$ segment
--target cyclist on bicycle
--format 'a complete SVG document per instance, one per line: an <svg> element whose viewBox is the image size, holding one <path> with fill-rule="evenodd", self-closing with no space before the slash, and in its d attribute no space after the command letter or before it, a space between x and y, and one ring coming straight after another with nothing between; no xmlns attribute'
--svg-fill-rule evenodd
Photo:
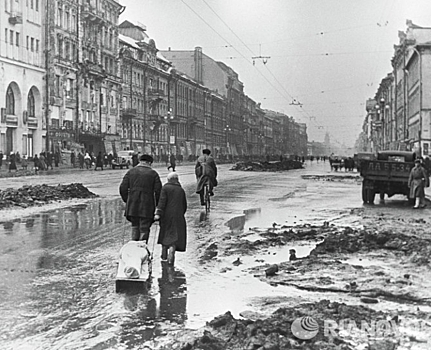
<svg viewBox="0 0 431 350"><path fill-rule="evenodd" d="M195 174L198 182L196 191L200 196L201 205L205 205L204 196L204 189L205 185L208 185L209 192L212 197L214 195L213 188L217 186L217 167L213 157L209 154L212 152L208 149L205 149L202 151L203 155L198 158L195 167Z"/></svg>

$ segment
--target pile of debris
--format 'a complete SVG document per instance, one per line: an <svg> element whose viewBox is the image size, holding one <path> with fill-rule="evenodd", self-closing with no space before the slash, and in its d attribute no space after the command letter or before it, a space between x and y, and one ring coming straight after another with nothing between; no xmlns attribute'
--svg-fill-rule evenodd
<svg viewBox="0 0 431 350"><path fill-rule="evenodd" d="M271 162L266 161L262 162L250 161L237 162L230 170L249 171L279 171L295 169L299 169L303 168L303 163L299 161L291 160L287 160L285 161L269 161Z"/></svg>
<svg viewBox="0 0 431 350"><path fill-rule="evenodd" d="M245 319L235 319L230 312L219 316L209 322L207 326L192 335L188 334L182 337L188 339L184 341L181 337L177 337L175 346L168 349L193 350L203 349L220 350L259 349L306 349L313 350L334 349L345 350L350 349L359 342L363 343L363 336L347 336L345 341L342 335L343 323L350 326L361 324L360 322L385 322L386 316L383 312L373 310L364 306L353 306L327 300L321 300L320 302L304 304L293 307L279 309L269 317L259 317L255 320L249 319L244 314ZM374 349L385 350L394 349L394 340L390 339L389 335L393 336L393 331L387 330L388 339L384 339L371 337L367 338L368 349ZM340 327L329 328L324 324L330 322L334 325L340 324Z"/></svg>
<svg viewBox="0 0 431 350"><path fill-rule="evenodd" d="M0 209L10 208L16 206L26 208L32 206L42 205L56 201L66 200L76 198L93 198L98 196L90 191L80 183L74 183L66 185L49 186L45 184L41 185L28 186L24 186L18 189L10 188L4 190L0 190Z"/></svg>

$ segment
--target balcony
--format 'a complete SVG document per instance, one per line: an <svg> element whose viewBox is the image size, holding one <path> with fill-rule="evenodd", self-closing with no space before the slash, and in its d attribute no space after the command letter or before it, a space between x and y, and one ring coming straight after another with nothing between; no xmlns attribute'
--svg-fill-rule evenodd
<svg viewBox="0 0 431 350"><path fill-rule="evenodd" d="M29 129L37 129L38 125L38 121L36 117L27 117L27 124Z"/></svg>
<svg viewBox="0 0 431 350"><path fill-rule="evenodd" d="M18 125L18 116L14 115L6 115L5 122L6 120L6 126L9 127L17 127Z"/></svg>
<svg viewBox="0 0 431 350"><path fill-rule="evenodd" d="M136 117L137 115L137 109L133 108L124 108L121 113L123 117Z"/></svg>
<svg viewBox="0 0 431 350"><path fill-rule="evenodd" d="M11 25L21 24L23 23L22 14L21 12L12 12L10 15L8 20Z"/></svg>
<svg viewBox="0 0 431 350"><path fill-rule="evenodd" d="M165 93L164 90L160 89L149 88L148 91L148 96L154 98L165 97Z"/></svg>
<svg viewBox="0 0 431 350"><path fill-rule="evenodd" d="M99 10L87 3L85 3L82 7L81 13L82 13L83 18L91 22L97 23L101 23L105 21L105 13Z"/></svg>

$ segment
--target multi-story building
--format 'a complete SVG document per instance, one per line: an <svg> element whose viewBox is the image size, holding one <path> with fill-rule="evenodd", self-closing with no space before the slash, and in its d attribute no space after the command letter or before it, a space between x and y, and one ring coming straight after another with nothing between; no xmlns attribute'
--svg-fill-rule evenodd
<svg viewBox="0 0 431 350"><path fill-rule="evenodd" d="M46 133L43 114L45 93L44 89L45 65L43 54L45 48L44 43L44 17L45 1L39 0L31 0L27 1L0 1L0 93L0 108L1 112L0 127L0 150L7 153L18 152L22 155L31 156L42 151L45 146L44 138Z"/></svg>
<svg viewBox="0 0 431 350"><path fill-rule="evenodd" d="M217 125L213 130L219 137L221 132L224 134L226 142L215 146L221 154L239 155L244 153L243 148L244 146L243 133L244 128L243 123L242 108L244 96L243 87L243 83L239 80L238 75L235 71L223 63L214 60L202 52L202 48L196 47L194 51L182 51L172 50L162 51L163 55L171 62L177 70L182 72L212 92L221 96L226 100L225 117L224 121L221 125ZM197 155L199 150L199 145L194 147Z"/></svg>
<svg viewBox="0 0 431 350"><path fill-rule="evenodd" d="M170 63L158 51L154 40L147 35L145 26L133 24L129 21L124 21L119 25L120 37L120 61L122 81L121 132L121 143L122 149L129 149L144 153L151 153L157 156L166 155L177 150L170 148L175 146L174 140L169 136L174 133L174 125L178 120L172 109L169 94L169 81L174 78L170 73Z"/></svg>
<svg viewBox="0 0 431 350"><path fill-rule="evenodd" d="M123 8L116 0L86 1L57 0L49 4L46 13L46 38L49 49L47 53L47 97L46 104L50 106L46 113L49 150L83 148L90 152L112 151L119 140L118 109L120 81L118 74L117 58L118 54L118 17Z"/></svg>
<svg viewBox="0 0 431 350"><path fill-rule="evenodd" d="M419 27L407 19L407 30L399 33L399 44L394 46L394 55L391 62L393 70L389 75L382 80L374 98L374 110L367 105L367 114L366 121L368 126L364 128L368 131L369 135L368 139L369 145L363 147L375 151L386 149L411 150L422 156L429 156L431 141L431 72L429 68L431 64L431 27Z"/></svg>

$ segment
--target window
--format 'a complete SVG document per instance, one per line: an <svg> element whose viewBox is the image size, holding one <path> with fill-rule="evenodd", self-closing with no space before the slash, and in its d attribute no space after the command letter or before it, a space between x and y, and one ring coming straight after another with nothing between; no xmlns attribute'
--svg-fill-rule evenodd
<svg viewBox="0 0 431 350"><path fill-rule="evenodd" d="M31 41L31 51L34 52L34 39L32 36Z"/></svg>
<svg viewBox="0 0 431 350"><path fill-rule="evenodd" d="M60 96L60 76L58 75L56 75L55 80L55 87L54 85L55 91L54 90L55 96Z"/></svg>
<svg viewBox="0 0 431 350"><path fill-rule="evenodd" d="M65 51L64 49L65 53L65 58L68 60L70 60L70 46L68 41L66 41L65 44L65 49L64 47Z"/></svg>
<svg viewBox="0 0 431 350"><path fill-rule="evenodd" d="M20 33L16 32L16 44L15 42L16 46L18 46L20 45Z"/></svg>
<svg viewBox="0 0 431 350"><path fill-rule="evenodd" d="M73 97L74 82L73 79L68 78L66 84L66 97L72 99Z"/></svg>
<svg viewBox="0 0 431 350"><path fill-rule="evenodd" d="M35 0L35 10L38 11L39 11L39 0Z"/></svg>
<svg viewBox="0 0 431 350"><path fill-rule="evenodd" d="M28 95L27 102L27 112L29 117L35 117L35 99L32 90L30 90Z"/></svg>
<svg viewBox="0 0 431 350"><path fill-rule="evenodd" d="M39 52L39 42L40 42L37 38L36 40L36 52Z"/></svg>
<svg viewBox="0 0 431 350"><path fill-rule="evenodd" d="M58 3L57 21L57 25L60 26L62 26L62 19L63 15L62 8L62 4L60 3Z"/></svg>
<svg viewBox="0 0 431 350"><path fill-rule="evenodd" d="M6 97L6 114L10 115L14 115L15 113L15 100L13 91L10 86L9 86L7 90Z"/></svg>
<svg viewBox="0 0 431 350"><path fill-rule="evenodd" d="M30 0L30 8L33 9L34 7L34 0Z"/></svg>
<svg viewBox="0 0 431 350"><path fill-rule="evenodd" d="M10 44L13 45L14 33L15 32L11 30L9 31L10 33Z"/></svg>
<svg viewBox="0 0 431 350"><path fill-rule="evenodd" d="M5 43L9 42L8 41L8 29L5 29Z"/></svg>
<svg viewBox="0 0 431 350"><path fill-rule="evenodd" d="M65 15L65 29L70 30L70 14L68 10L66 10Z"/></svg>

